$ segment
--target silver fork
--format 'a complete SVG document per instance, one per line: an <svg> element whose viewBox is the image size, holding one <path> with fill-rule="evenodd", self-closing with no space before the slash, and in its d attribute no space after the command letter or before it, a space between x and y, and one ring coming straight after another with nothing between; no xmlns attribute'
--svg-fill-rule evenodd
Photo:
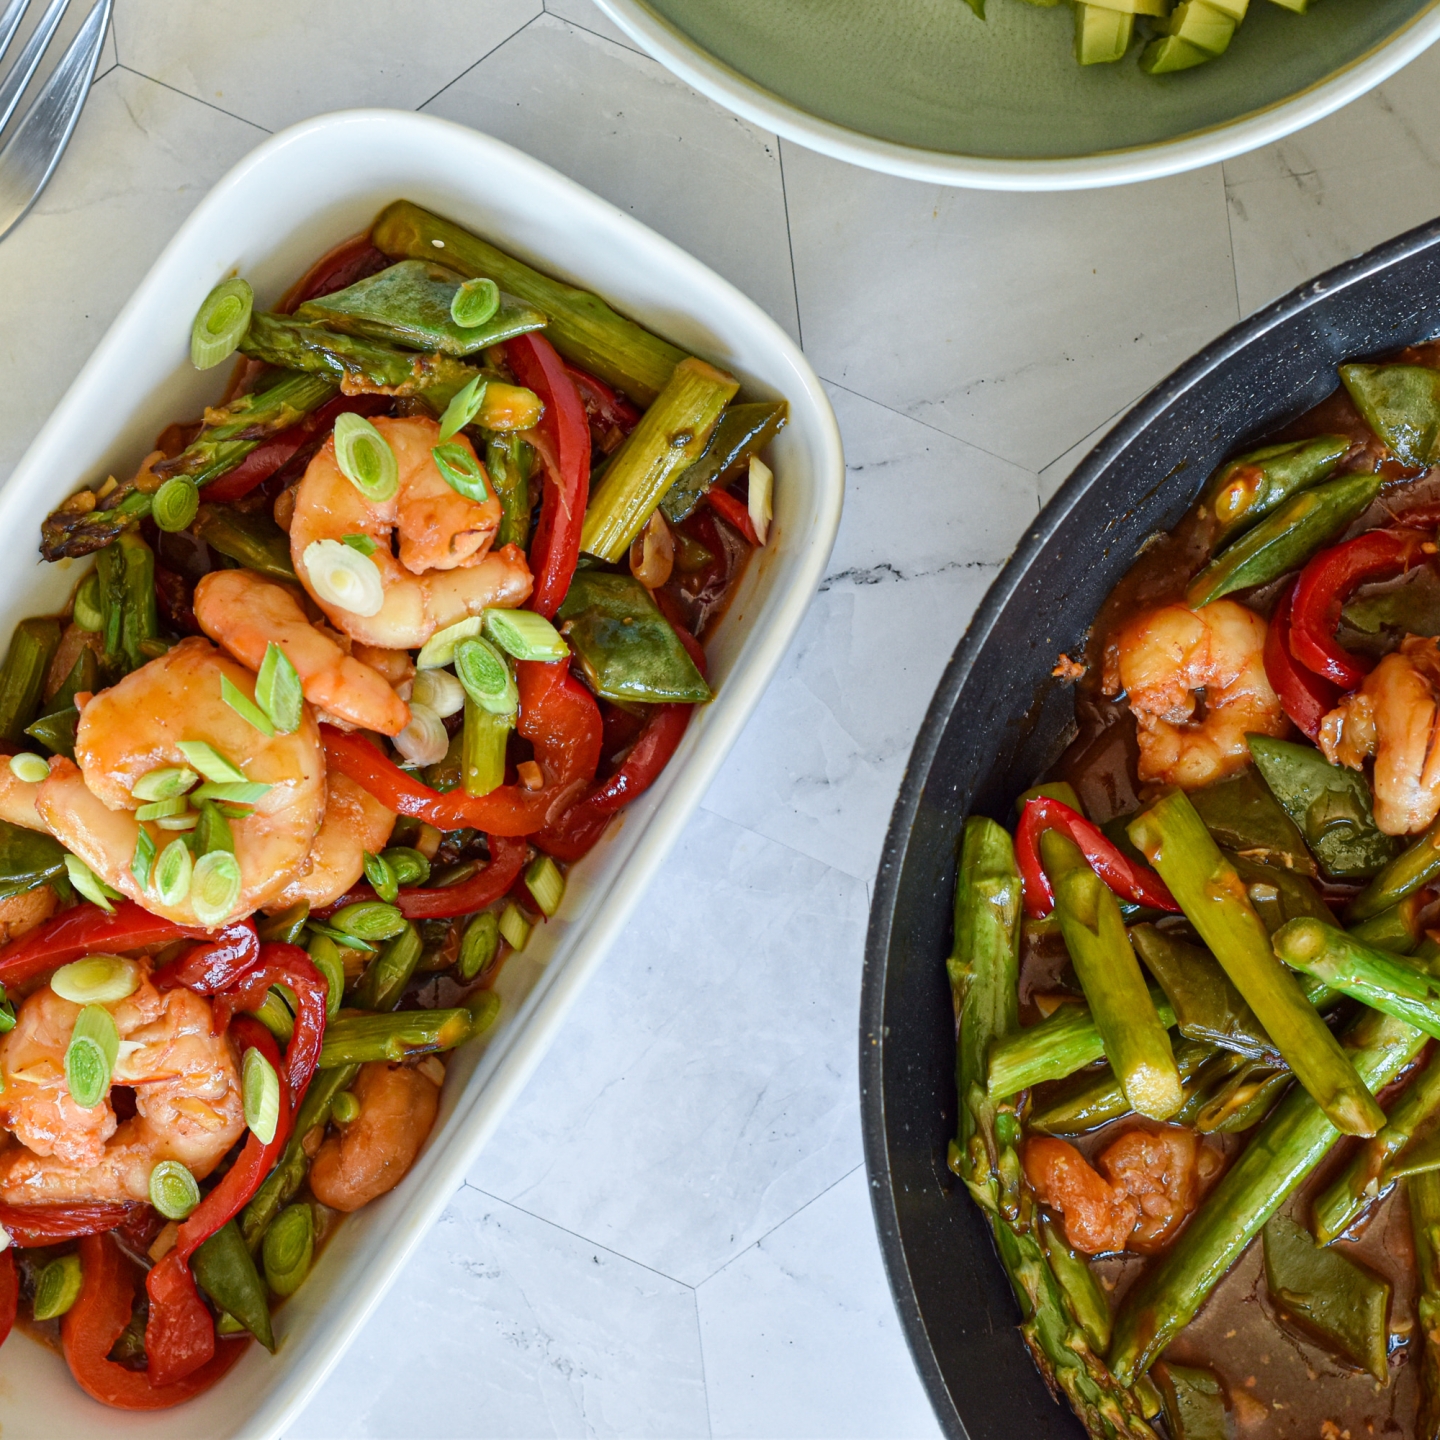
<svg viewBox="0 0 1440 1440"><path fill-rule="evenodd" d="M112 0L95 0L92 9L0 151L0 240L27 214L48 182L66 148L89 91L110 16ZM51 0L13 64L0 78L0 133L8 126L28 85L34 77L68 7L69 0ZM29 7L30 0L11 0L0 15L0 63L5 55Z"/></svg>

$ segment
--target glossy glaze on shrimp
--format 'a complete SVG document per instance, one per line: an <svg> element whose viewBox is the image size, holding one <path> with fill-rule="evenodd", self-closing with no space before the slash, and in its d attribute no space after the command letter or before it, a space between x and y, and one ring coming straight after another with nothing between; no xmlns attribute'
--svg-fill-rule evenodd
<svg viewBox="0 0 1440 1440"><path fill-rule="evenodd" d="M225 676L248 697L253 696L255 676L202 639L190 637L91 700L80 715L75 748L76 763L56 757L35 804L53 834L109 885L154 912L187 925L199 924L189 898L171 906L140 886L131 870L139 827L133 812L141 803L132 796L136 781L153 770L187 763L179 741L205 741L252 780L272 786L247 816L230 820L242 885L229 919L239 919L268 903L306 863L325 811L325 765L318 727L307 707L294 734L267 737L221 699L220 677ZM174 837L148 823L158 851Z"/></svg>
<svg viewBox="0 0 1440 1440"><path fill-rule="evenodd" d="M1143 782L1173 784L1187 790L1198 789L1246 767L1251 762L1245 735L1252 733L1278 737L1286 734L1290 726L1265 672L1263 658L1266 624L1260 615L1224 598L1195 610L1174 603L1141 615L1119 630L1105 650L1104 690L1112 696L1124 693L1137 724L1139 749L1138 778Z"/></svg>
<svg viewBox="0 0 1440 1440"><path fill-rule="evenodd" d="M377 419L373 422L393 450L399 467L399 488L392 500L370 501L344 476L335 459L333 438L314 456L298 488L289 528L292 558L298 577L333 625L358 642L390 650L419 648L437 630L490 607L517 608L529 597L533 581L523 552L514 545L490 552L502 512L492 487L483 503L470 500L451 489L436 466L431 452L439 440L439 425L425 418ZM303 560L307 546L318 540L341 541L347 535L368 537L377 547L370 557L379 570L385 593L378 613L365 617L326 602L315 590ZM452 442L469 448L462 436Z"/></svg>
<svg viewBox="0 0 1440 1440"><path fill-rule="evenodd" d="M328 775L325 817L311 848L308 867L303 867L267 905L274 912L304 901L315 911L336 902L363 877L365 851L378 854L387 844L397 816L344 774L332 772Z"/></svg>

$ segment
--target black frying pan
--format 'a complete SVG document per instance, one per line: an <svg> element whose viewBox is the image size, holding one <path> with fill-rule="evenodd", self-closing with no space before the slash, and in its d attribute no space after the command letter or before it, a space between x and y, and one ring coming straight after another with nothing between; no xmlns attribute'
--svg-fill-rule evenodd
<svg viewBox="0 0 1440 1440"><path fill-rule="evenodd" d="M983 1220L944 1162L956 1117L953 1018L943 960L949 952L957 838L965 815L976 811L1009 823L1013 799L1057 757L1072 731L1072 691L1049 674L1060 651L1079 654L1091 620L1148 535L1175 526L1210 472L1227 454L1303 413L1337 387L1336 364L1434 337L1440 330L1440 220L1322 275L1231 330L1150 392L1082 463L1029 529L983 601L941 680L910 758L882 854L868 932L860 1027L861 1098L867 1166L880 1242L901 1321L944 1432L971 1440L1071 1440L1084 1432L1067 1407L1052 1402L1016 1331L1019 1315Z"/></svg>

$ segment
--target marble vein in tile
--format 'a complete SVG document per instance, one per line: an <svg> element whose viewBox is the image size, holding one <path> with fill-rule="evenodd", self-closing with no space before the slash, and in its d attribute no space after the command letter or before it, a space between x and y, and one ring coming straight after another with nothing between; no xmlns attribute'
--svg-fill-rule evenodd
<svg viewBox="0 0 1440 1440"><path fill-rule="evenodd" d="M705 1437L707 1425L697 1317L690 1289L466 1187L461 1189L316 1397L287 1432L287 1440L381 1437L607 1437Z"/></svg>
<svg viewBox="0 0 1440 1440"><path fill-rule="evenodd" d="M1128 404L1125 409L1112 416L1041 471L1039 476L1040 502L1043 507L1049 501L1078 466L1110 431L1129 409Z"/></svg>
<svg viewBox="0 0 1440 1440"><path fill-rule="evenodd" d="M298 6L283 0L212 0L204 5L176 5L173 0L117 0L117 41L126 66L272 130L325 111L370 106L416 108L541 12L540 0L398 0L384 5L354 5L342 0L313 0Z"/></svg>
<svg viewBox="0 0 1440 1440"><path fill-rule="evenodd" d="M89 353L180 223L213 184L232 165L264 137L258 129L117 67L93 87L65 158L33 211L0 247L0 285L5 323L0 328L0 480L7 476Z"/></svg>
<svg viewBox="0 0 1440 1440"><path fill-rule="evenodd" d="M759 1435L779 1440L926 1440L940 1432L916 1372L891 1300L874 1231L864 1169L856 1170L697 1289L711 1427L715 1440L748 1440Z"/></svg>
<svg viewBox="0 0 1440 1440"><path fill-rule="evenodd" d="M490 133L545 161L687 249L743 290L794 335L796 331L794 291L776 139L722 110L644 56L547 13L444 92L425 110Z"/></svg>
<svg viewBox="0 0 1440 1440"><path fill-rule="evenodd" d="M1440 49L1432 48L1375 90L1336 113L1282 141L1224 163L1240 308L1246 315L1330 267L1440 213Z"/></svg>
<svg viewBox="0 0 1440 1440"><path fill-rule="evenodd" d="M543 0L546 12L610 39L640 53L645 53L643 49L612 21L590 0Z"/></svg>
<svg viewBox="0 0 1440 1440"><path fill-rule="evenodd" d="M845 510L826 580L783 664L706 798L706 807L865 880L873 875L906 758L937 681L981 597L1037 510L1037 480L1033 474L834 385L830 389L848 457Z"/></svg>
<svg viewBox="0 0 1440 1440"><path fill-rule="evenodd" d="M701 810L523 1094L469 1176L475 1186L680 1281L697 1283L854 1167L860 1160L855 1030L866 910L864 887L852 878Z"/></svg>
<svg viewBox="0 0 1440 1440"><path fill-rule="evenodd" d="M942 188L863 171L785 143L785 175L806 352L821 375L1037 472L1237 319L1227 223L1219 167L1142 185L1064 194L1030 195Z"/></svg>

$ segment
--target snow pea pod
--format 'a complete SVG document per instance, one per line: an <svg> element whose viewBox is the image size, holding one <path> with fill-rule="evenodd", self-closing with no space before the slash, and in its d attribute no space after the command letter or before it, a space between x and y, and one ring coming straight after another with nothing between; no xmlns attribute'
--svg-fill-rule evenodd
<svg viewBox="0 0 1440 1440"><path fill-rule="evenodd" d="M60 641L60 624L49 617L23 620L16 628L0 674L0 736L17 745L21 743L25 728L34 719L41 700L46 672Z"/></svg>
<svg viewBox="0 0 1440 1440"><path fill-rule="evenodd" d="M732 405L723 413L704 454L677 477L661 504L661 509L668 520L676 524L691 514L706 492L723 478L737 476L749 459L772 441L788 421L788 404L781 402Z"/></svg>
<svg viewBox="0 0 1440 1440"><path fill-rule="evenodd" d="M1252 766L1236 774L1207 787L1191 792L1190 799L1216 842L1227 851L1236 852L1252 860L1284 867L1288 871L1313 878L1317 869L1299 829Z"/></svg>
<svg viewBox="0 0 1440 1440"><path fill-rule="evenodd" d="M190 1261L197 1284L219 1308L241 1324L273 1353L276 1348L265 1285L235 1221L231 1220L197 1248Z"/></svg>
<svg viewBox="0 0 1440 1440"><path fill-rule="evenodd" d="M25 734L39 741L54 753L73 759L75 738L79 717L74 697L81 692L93 692L100 687L99 663L95 651L87 645L80 653L61 687L43 708L40 717L25 729Z"/></svg>
<svg viewBox="0 0 1440 1440"><path fill-rule="evenodd" d="M1187 587L1186 602L1194 609L1235 591L1261 585L1299 568L1369 507L1383 483L1382 475L1347 475L1299 492L1212 559Z"/></svg>
<svg viewBox="0 0 1440 1440"><path fill-rule="evenodd" d="M1210 510L1216 521L1216 544L1222 544L1274 511L1292 495L1329 477L1349 450L1351 442L1347 435L1326 434L1302 440L1267 446L1230 460L1214 474L1202 493L1200 504Z"/></svg>
<svg viewBox="0 0 1440 1440"><path fill-rule="evenodd" d="M1429 466L1440 458L1440 371L1420 366L1401 364L1349 364L1339 367L1340 379L1368 426L1398 459L1408 466Z"/></svg>
<svg viewBox="0 0 1440 1440"><path fill-rule="evenodd" d="M644 587L632 577L589 570L577 573L557 614L586 682L603 698L622 703L704 703L712 694L690 656Z"/></svg>
<svg viewBox="0 0 1440 1440"><path fill-rule="evenodd" d="M1166 1421L1173 1440L1229 1440L1231 1429L1228 1418L1225 1394L1218 1378L1210 1371L1160 1362L1151 1372L1160 1390Z"/></svg>
<svg viewBox="0 0 1440 1440"><path fill-rule="evenodd" d="M227 506L201 505L195 526L201 538L214 549L244 567L269 579L295 584L296 574L291 560L288 536L265 511L243 513Z"/></svg>
<svg viewBox="0 0 1440 1440"><path fill-rule="evenodd" d="M65 848L49 834L24 828L0 819L0 900L6 899L57 879L65 874Z"/></svg>

